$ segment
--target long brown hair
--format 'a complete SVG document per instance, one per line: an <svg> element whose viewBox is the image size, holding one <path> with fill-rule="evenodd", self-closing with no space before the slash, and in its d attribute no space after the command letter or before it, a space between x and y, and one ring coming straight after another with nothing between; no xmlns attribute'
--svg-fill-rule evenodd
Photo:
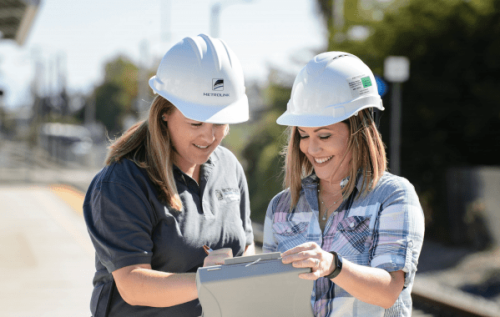
<svg viewBox="0 0 500 317"><path fill-rule="evenodd" d="M166 202L172 207L178 210L182 210L182 203L178 193L173 175L173 150L168 129L162 119L162 115L171 113L175 109L174 105L164 98L158 95L153 101L150 109L148 119L138 122L130 128L120 137L110 145L105 163L108 165L119 161L124 158L130 159L138 166L145 169L151 181L156 185L159 190L160 199Z"/></svg>
<svg viewBox="0 0 500 317"><path fill-rule="evenodd" d="M349 164L349 181L342 190L342 194L345 200L352 193L356 185L358 171L362 172L363 182L358 197L362 194L366 194L375 187L387 167L387 161L385 148L372 116L367 108L358 112L358 115L352 116L341 123L346 124L350 131L347 150L346 153L352 152L352 158ZM292 203L291 207L295 206L299 200L302 179L312 173L313 167L305 154L300 151L300 134L295 126L288 127L289 137L288 144L282 153L285 157L285 172L284 187L290 189Z"/></svg>

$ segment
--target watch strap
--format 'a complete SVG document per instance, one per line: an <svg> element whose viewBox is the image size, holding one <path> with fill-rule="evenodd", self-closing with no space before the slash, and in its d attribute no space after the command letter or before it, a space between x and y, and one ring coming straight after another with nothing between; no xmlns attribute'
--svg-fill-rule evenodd
<svg viewBox="0 0 500 317"><path fill-rule="evenodd" d="M342 269L342 258L339 254L334 251L329 252L334 256L334 270L328 275L323 277L329 278L327 279L332 279L338 276L340 273Z"/></svg>

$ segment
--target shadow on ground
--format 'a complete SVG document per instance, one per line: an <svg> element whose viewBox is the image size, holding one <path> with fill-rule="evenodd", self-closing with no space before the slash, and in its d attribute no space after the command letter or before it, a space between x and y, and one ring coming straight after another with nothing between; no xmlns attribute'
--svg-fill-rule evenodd
<svg viewBox="0 0 500 317"><path fill-rule="evenodd" d="M461 290L472 294L481 296L488 299L494 299L500 296L500 269L490 271L485 274L485 278L482 283L478 284L468 284L461 287Z"/></svg>
<svg viewBox="0 0 500 317"><path fill-rule="evenodd" d="M456 247L447 247L431 241L424 241L423 247L420 256L418 266L418 273L424 273L444 270L455 267L463 258L476 251L468 248Z"/></svg>

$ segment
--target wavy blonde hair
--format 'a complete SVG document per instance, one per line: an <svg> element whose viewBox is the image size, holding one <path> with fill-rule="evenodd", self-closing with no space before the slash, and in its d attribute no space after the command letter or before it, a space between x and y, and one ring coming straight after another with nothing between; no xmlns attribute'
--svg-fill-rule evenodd
<svg viewBox="0 0 500 317"><path fill-rule="evenodd" d="M342 194L345 200L352 193L356 185L358 171L360 171L363 177L362 189L356 198L362 194L366 194L375 187L381 177L387 168L387 161L385 147L369 109L365 109L358 112L358 115L352 116L341 123L347 125L350 132L346 154L342 160L344 160L349 150L352 154L352 158L348 165L349 170L348 175L350 177L348 183L342 190ZM284 170L285 174L284 183L284 187L290 189L291 199L291 208L293 208L298 202L302 185L301 180L313 172L313 166L307 158L305 154L300 151L300 134L295 126L288 127L289 139L288 144L284 149L282 154L285 158L285 165Z"/></svg>
<svg viewBox="0 0 500 317"><path fill-rule="evenodd" d="M129 159L141 168L145 169L151 181L156 185L159 190L160 199L166 202L172 207L179 211L183 208L177 189L173 175L173 166L174 152L167 126L165 124L162 119L162 115L171 113L176 109L174 105L164 98L158 95L152 102L148 118L135 124L109 146L105 163L108 165L119 161L124 158Z"/></svg>

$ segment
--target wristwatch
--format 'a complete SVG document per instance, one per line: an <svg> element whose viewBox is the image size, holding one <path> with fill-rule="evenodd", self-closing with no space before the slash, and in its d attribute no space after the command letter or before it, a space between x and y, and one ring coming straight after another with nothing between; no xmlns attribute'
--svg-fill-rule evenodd
<svg viewBox="0 0 500 317"><path fill-rule="evenodd" d="M328 275L323 277L329 278L327 279L332 279L338 276L340 273L342 269L343 260L341 255L340 255L334 251L329 252L334 256L334 270Z"/></svg>

